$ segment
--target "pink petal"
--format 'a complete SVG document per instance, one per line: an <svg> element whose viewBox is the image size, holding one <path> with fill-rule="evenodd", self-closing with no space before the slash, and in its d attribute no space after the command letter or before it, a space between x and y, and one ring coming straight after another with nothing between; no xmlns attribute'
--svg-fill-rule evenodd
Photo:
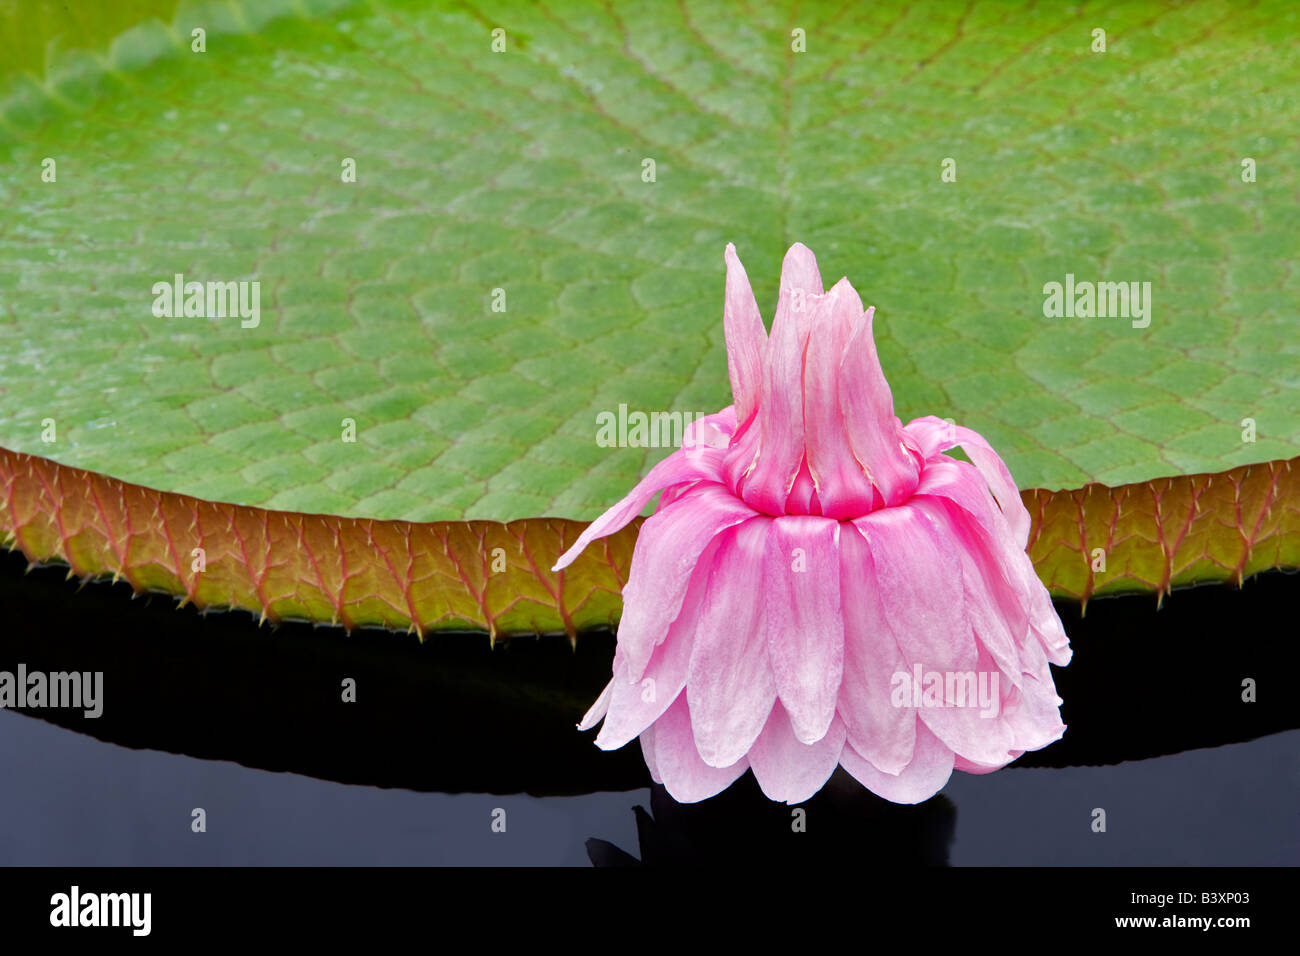
<svg viewBox="0 0 1300 956"><path fill-rule="evenodd" d="M1059 707L1061 702L1050 679L1045 682L1026 674L1021 684L1004 706L1005 719L1010 729L1016 748L1022 751L1038 750L1061 738L1066 728L1060 717Z"/></svg>
<svg viewBox="0 0 1300 956"><path fill-rule="evenodd" d="M618 643L627 655L629 674L634 681L641 678L653 650L666 636L669 626L678 616L693 572L703 553L719 532L754 516L754 512L719 484L702 483L650 518L641 526L633 554L628 581L624 588L624 612L618 631Z"/></svg>
<svg viewBox="0 0 1300 956"><path fill-rule="evenodd" d="M887 505L897 505L905 501L915 487L918 471L917 462L901 441L890 388L881 368L873 337L874 307L863 314L847 344L841 366L840 402L853 454Z"/></svg>
<svg viewBox="0 0 1300 956"><path fill-rule="evenodd" d="M999 546L1008 545L1010 550L1016 550L1011 539L1010 529L992 497L982 476L971 464L941 455L926 461L914 495L946 498L961 508L980 524L989 538L997 542Z"/></svg>
<svg viewBox="0 0 1300 956"><path fill-rule="evenodd" d="M801 463L794 482L786 501L785 514L797 515L822 514L814 481L805 458Z"/></svg>
<svg viewBox="0 0 1300 956"><path fill-rule="evenodd" d="M969 674L973 685L966 688L971 695L962 706L947 703L942 707L920 707L918 714L922 721L950 750L976 763L990 765L1009 762L1012 758L1011 751L1019 745L1004 710L1004 699L1008 692L1015 694L1017 690L1001 673L991 657L985 651ZM991 692L986 706L979 696L986 690Z"/></svg>
<svg viewBox="0 0 1300 956"><path fill-rule="evenodd" d="M1023 551L1027 545L1031 521L1016 485L1009 471L1000 457L982 436L970 429L956 425L957 437L971 461L982 474L1008 523L1019 549Z"/></svg>
<svg viewBox="0 0 1300 956"><path fill-rule="evenodd" d="M798 739L808 744L824 738L833 719L843 671L844 639L840 589L840 561L837 544L839 522L816 516L786 516L773 519L768 538L763 579L768 654L777 690Z"/></svg>
<svg viewBox="0 0 1300 956"><path fill-rule="evenodd" d="M726 266L726 285L724 303L724 332L726 341L731 389L735 400L736 416L739 423L747 423L758 407L763 373L767 334L745 270L736 253L734 245L729 243L724 254Z"/></svg>
<svg viewBox="0 0 1300 956"><path fill-rule="evenodd" d="M946 421L935 416L923 416L915 419L904 426L904 430L917 444L924 460L928 461L942 452L959 444L956 437L955 424Z"/></svg>
<svg viewBox="0 0 1300 956"><path fill-rule="evenodd" d="M841 765L856 779L874 793L895 803L916 804L930 798L946 785L954 766L954 754L946 747L918 720L916 728L916 746L912 761L897 775L883 773L855 751L851 745L844 748L840 760Z"/></svg>
<svg viewBox="0 0 1300 956"><path fill-rule="evenodd" d="M773 708L765 727L749 752L749 763L764 794L770 799L791 804L801 803L812 797L828 780L839 762L845 747L845 730L842 722L836 718L821 739L811 743L804 743L797 738L784 708L779 703Z"/></svg>
<svg viewBox="0 0 1300 956"><path fill-rule="evenodd" d="M988 491L979 472L970 464L949 459L927 463L918 492L947 498L971 516L984 531L985 550L997 566L1002 577L1014 591L1033 632L1042 643L1053 663L1064 666L1070 659L1071 653L1066 635L1046 589L1039 578L1030 559ZM1005 611L1018 643L1024 640L1024 631L1018 627L1019 615Z"/></svg>
<svg viewBox="0 0 1300 956"><path fill-rule="evenodd" d="M1021 553L1015 563L1019 578L1026 583L1027 610L1030 618L1031 629L1039 639L1051 662L1059 666L1067 665L1072 657L1072 651L1062 623L1051 602L1050 596L1039 578L1028 555Z"/></svg>
<svg viewBox="0 0 1300 956"><path fill-rule="evenodd" d="M801 386L803 353L806 337L800 338L796 321L792 318L774 329L768 352L768 366L762 401L756 422L758 449L741 489L743 499L757 510L774 516L785 513L786 503L804 454L804 442Z"/></svg>
<svg viewBox="0 0 1300 956"><path fill-rule="evenodd" d="M758 453L741 488L743 498L757 510L772 515L784 514L786 501L804 456L803 385L804 353L812 320L813 296L822 294L821 280L812 253L799 243L788 251L784 261L780 295L766 354L766 373L762 381L762 395L756 423L761 430Z"/></svg>
<svg viewBox="0 0 1300 956"><path fill-rule="evenodd" d="M905 427L918 442L927 459L939 452L960 445L979 471L1002 511L1020 550L1024 550L1027 544L1031 521L1012 476L1002 460L983 437L971 429L954 425L932 416L914 419Z"/></svg>
<svg viewBox="0 0 1300 956"><path fill-rule="evenodd" d="M910 506L925 510L941 533L957 544L955 549L960 559L965 612L978 641L986 649L1002 672L1014 684L1019 683L1021 670L1018 644L1028 632L1028 622L1022 606L1004 575L999 562L989 549L982 530L968 514L945 497L932 497L921 493L936 466L929 464Z"/></svg>
<svg viewBox="0 0 1300 956"><path fill-rule="evenodd" d="M729 447L730 439L737 427L736 405L732 404L716 413L697 418L684 429L682 447L688 454L694 449L709 449L724 451Z"/></svg>
<svg viewBox="0 0 1300 956"><path fill-rule="evenodd" d="M841 561L841 601L843 608L845 639L843 680L836 709L846 726L849 741L861 756L885 773L898 774L912 759L915 741L916 715L913 706L893 707L891 676L909 667L885 619L880 591L867 541L852 523L842 526L839 542Z"/></svg>
<svg viewBox="0 0 1300 956"><path fill-rule="evenodd" d="M640 736L639 741L643 756L652 779L656 783L662 785L663 781L656 764L654 749L654 725L650 725Z"/></svg>
<svg viewBox="0 0 1300 956"><path fill-rule="evenodd" d="M610 535L624 527L641 512L660 489L690 481L722 481L724 450L696 444L688 449L678 449L653 467L620 502L588 525L569 549L562 554L550 571L563 571L596 538ZM728 419L720 412L707 417L723 423ZM707 432L685 432L703 437Z"/></svg>
<svg viewBox="0 0 1300 956"><path fill-rule="evenodd" d="M695 746L687 697L682 693L655 724L653 737L654 767L670 795L679 803L693 803L715 795L736 780L748 768L748 761L743 757L734 764L725 768L711 767L702 760Z"/></svg>
<svg viewBox="0 0 1300 956"><path fill-rule="evenodd" d="M1000 769L1007 765L1004 763L988 766L975 763L964 758L959 755L954 755L954 765L953 769L976 775L981 775L990 773Z"/></svg>
<svg viewBox="0 0 1300 956"><path fill-rule="evenodd" d="M655 465L624 499L609 509L586 528L575 542L559 559L551 571L560 571L572 563L591 541L618 531L639 515L651 498L663 488L685 482L705 481L719 482L723 479L722 465L725 451L696 445L693 449L678 449Z"/></svg>
<svg viewBox="0 0 1300 956"><path fill-rule="evenodd" d="M806 301L808 297L823 294L824 288L815 256L809 247L797 242L788 249L783 261L777 313L778 318L782 316L782 307L797 315L802 315L805 323L809 316L808 310L797 311L799 305L795 293L801 293Z"/></svg>
<svg viewBox="0 0 1300 956"><path fill-rule="evenodd" d="M725 454L723 465L724 483L743 497L746 485L756 463L760 449L762 427L758 415L748 423L741 423L731 440L731 446Z"/></svg>
<svg viewBox="0 0 1300 956"><path fill-rule="evenodd" d="M923 680L937 674L945 689L942 706L921 706L918 716L947 747L975 761L993 763L1010 747L1010 734L1004 723L985 715L974 701L963 702L949 697L949 680L980 671L980 655L965 605L959 553L969 545L940 533L923 500L878 511L855 522L868 536L884 603L885 615L905 657L913 667L921 665ZM994 669L991 660L985 670Z"/></svg>
<svg viewBox="0 0 1300 956"><path fill-rule="evenodd" d="M940 539L934 526L923 511L908 505L878 510L853 522L869 541L884 615L908 665L921 663L926 671L962 671L974 668L978 655L970 625L965 616L959 559L952 541Z"/></svg>
<svg viewBox="0 0 1300 956"><path fill-rule="evenodd" d="M807 462L816 487L821 515L842 519L860 516L873 509L873 487L852 452L840 402L841 386L841 362L849 339L863 314L861 301L847 279L841 279L827 294L818 300L806 354L803 383Z"/></svg>
<svg viewBox="0 0 1300 956"><path fill-rule="evenodd" d="M577 726L577 730L584 731L590 729L602 720L607 713L613 693L615 682L618 679L616 675L607 685ZM618 675L618 668L616 664L615 674Z"/></svg>
<svg viewBox="0 0 1300 956"><path fill-rule="evenodd" d="M735 405L728 406L717 413L699 418L689 424L684 431L681 453L689 461L701 460L705 463L701 470L711 472L715 470L720 477L731 438L736 429ZM665 486L656 508L656 512L665 508L695 486L695 480Z"/></svg>
<svg viewBox="0 0 1300 956"><path fill-rule="evenodd" d="M605 750L618 749L639 735L662 715L685 687L700 609L708 592L713 559L719 541L707 547L693 575L681 610L662 641L653 651L643 674L636 679L631 676L621 642L616 653L609 702L602 727L595 744Z"/></svg>
<svg viewBox="0 0 1300 956"><path fill-rule="evenodd" d="M713 559L713 574L698 619L686 683L695 741L702 760L714 767L727 767L745 755L763 727L776 699L776 687L768 660L762 598L753 585L762 578L766 544L772 520L757 517L722 534L721 543Z"/></svg>

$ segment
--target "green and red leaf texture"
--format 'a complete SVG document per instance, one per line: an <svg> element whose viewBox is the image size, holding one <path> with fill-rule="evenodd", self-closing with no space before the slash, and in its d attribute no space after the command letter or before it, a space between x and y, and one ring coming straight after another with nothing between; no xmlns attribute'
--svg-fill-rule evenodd
<svg viewBox="0 0 1300 956"><path fill-rule="evenodd" d="M1156 479L1112 488L1092 482L1077 490L1054 492L1031 489L1021 493L1032 520L1028 551L1042 580L1054 594L1086 600L1097 595L1152 591L1161 597L1176 588L1211 582L1243 583L1248 576L1270 569L1300 566L1300 458L1239 467L1225 472Z"/></svg>
<svg viewBox="0 0 1300 956"><path fill-rule="evenodd" d="M585 527L584 522L555 518L417 523L269 510L159 491L0 447L0 542L21 550L32 564L65 563L73 576L122 578L137 592L162 592L202 608L241 608L272 622L292 620L415 631L484 631L492 636L579 631L616 625L639 522L594 544L571 566L558 574L548 569ZM1110 488L1095 483L1073 491L1026 490L1022 496L1033 520L1029 550L1040 576L1055 595L1086 600L1100 594L1152 591L1162 595L1174 588L1211 581L1238 583L1267 568L1300 567L1300 459L1247 466L1214 475L1181 476Z"/></svg>
<svg viewBox="0 0 1300 956"><path fill-rule="evenodd" d="M72 574L87 577L110 575L126 580L137 592L156 591L177 596L202 608L243 608L271 621L297 620L409 630L483 630L492 635L562 631L572 634L615 622L635 534L609 539L590 549L581 562L560 575L548 571L554 560L577 536L584 523L542 518L511 522L461 521L418 523L296 513L220 503L154 490L37 457L0 449L0 539L21 549L32 563L66 562ZM198 571L197 549L202 549L204 571Z"/></svg>

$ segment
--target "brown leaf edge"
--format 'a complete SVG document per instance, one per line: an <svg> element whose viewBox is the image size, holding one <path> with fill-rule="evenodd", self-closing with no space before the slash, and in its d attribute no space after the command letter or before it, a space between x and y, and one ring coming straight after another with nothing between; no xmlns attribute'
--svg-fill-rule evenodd
<svg viewBox="0 0 1300 956"><path fill-rule="evenodd" d="M272 623L289 620L413 631L486 631L492 639L515 634L568 633L615 625L640 520L618 534L596 542L567 570L555 574L550 567L586 524L558 518L420 523L266 510L159 491L0 447L0 543L21 550L31 565L64 562L71 577L124 579L137 592L162 592L204 609L245 609ZM1242 583L1249 575L1274 567L1300 567L1300 471L1298 459L1246 466L1217 474L1165 478L1112 488L1094 483L1072 491L1027 490L1021 494L1033 520L1028 549L1038 573L1053 594L1086 601L1096 595L1150 591L1162 598L1174 588L1213 581Z"/></svg>

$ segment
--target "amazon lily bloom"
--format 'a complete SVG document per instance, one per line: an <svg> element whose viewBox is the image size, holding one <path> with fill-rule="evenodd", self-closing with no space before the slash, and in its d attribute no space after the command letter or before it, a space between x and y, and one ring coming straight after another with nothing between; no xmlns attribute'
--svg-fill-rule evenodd
<svg viewBox="0 0 1300 956"><path fill-rule="evenodd" d="M818 791L839 765L873 792L896 803L920 803L942 789L954 769L983 774L1058 739L1064 730L1049 663L1066 664L1071 655L1064 629L1025 551L1030 521L1007 467L980 434L929 416L901 425L873 343L873 317L846 278L825 292L812 251L796 243L785 256L778 304L769 337L734 245L726 246L725 331L733 405L693 423L681 447L653 468L629 495L589 526L555 567L562 570L593 540L625 527L662 490L656 512L640 527L626 587L611 681L578 727L588 729L604 718L596 745L614 750L639 737L650 774L680 803L714 796L750 768L769 799L800 803ZM943 454L959 444L970 462Z"/></svg>

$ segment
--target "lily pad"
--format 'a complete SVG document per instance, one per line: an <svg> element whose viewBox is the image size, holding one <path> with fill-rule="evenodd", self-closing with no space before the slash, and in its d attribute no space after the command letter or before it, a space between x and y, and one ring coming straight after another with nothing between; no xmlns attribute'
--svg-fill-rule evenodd
<svg viewBox="0 0 1300 956"><path fill-rule="evenodd" d="M185 7L167 24L147 19L98 44L58 55L39 86L19 75L4 102L0 253L7 265L0 323L0 440L7 446L153 487L236 503L382 518L507 520L544 514L592 518L664 450L597 447L595 415L615 409L713 411L729 401L720 323L722 244L736 241L764 305L773 303L780 255L796 239L816 249L826 276L849 275L877 311L881 355L902 415L941 414L986 432L1022 486L1060 489L1213 471L1300 454L1300 343L1294 334L1300 214L1296 207L1296 51L1280 44L1299 14L1284 2L1237 10L1139 4L1103 11L979 4L739 6L488 3L453 7L388 1L282 17L261 3ZM230 319L155 318L151 285L179 273L198 281L259 280L263 315L255 329ZM1045 318L1042 287L1071 273L1080 281L1151 282L1150 327L1119 318ZM36 4L10 18L19 44L51 41ZM192 52L191 28L207 25L206 52ZM342 418L357 421L357 442L341 442ZM41 441L44 418L60 424L54 445ZM1243 157L1257 161L1256 182L1241 182ZM1092 52L1094 27L1107 30L1106 53ZM57 161L57 182L42 182L43 158ZM1244 418L1256 422L1256 442L1242 442ZM493 289L504 289L506 312L492 312ZM347 158L356 160L357 182L341 181ZM942 181L943 160L955 161L956 182ZM492 52L493 29L504 31L505 52Z"/></svg>
<svg viewBox="0 0 1300 956"><path fill-rule="evenodd" d="M947 416L986 434L1023 488L1086 494L1104 516L1117 488L1281 463L1300 454L1300 339L1295 335L1300 241L1297 62L1294 5L1270 1L1248 9L1139 3L1103 10L999 4L610 5L574 0L443 5L377 0L371 3L121 4L116 13L86 14L44 2L5 12L0 104L0 446L136 485L210 502L383 521L589 520L620 497L666 449L600 446L595 436L602 411L712 412L730 401L721 323L723 244L736 242L769 319L784 248L799 240L815 249L826 278L848 275L875 312L879 352L901 416ZM1115 589L1156 589L1207 576L1238 577L1264 560L1286 563L1295 542L1252 557L1234 501L1210 494L1194 503L1212 507L1188 563L1122 564ZM256 320L154 315L155 283L258 282L261 309ZM1044 286L1065 281L1150 284L1147 316L1049 317ZM1086 597L1110 586L1089 571L1085 533L1053 589ZM312 619L336 619L347 602L325 585L294 607ZM90 480L55 497L88 515L95 507ZM547 626L571 627L536 575ZM129 555L81 565L84 573L125 572ZM163 588L194 598L181 561ZM272 607L230 586L223 603ZM4 532L11 539L29 518L9 510ZM502 586L534 588L512 570ZM377 598L366 614L391 624ZM1043 538L1040 574L1056 547Z"/></svg>

